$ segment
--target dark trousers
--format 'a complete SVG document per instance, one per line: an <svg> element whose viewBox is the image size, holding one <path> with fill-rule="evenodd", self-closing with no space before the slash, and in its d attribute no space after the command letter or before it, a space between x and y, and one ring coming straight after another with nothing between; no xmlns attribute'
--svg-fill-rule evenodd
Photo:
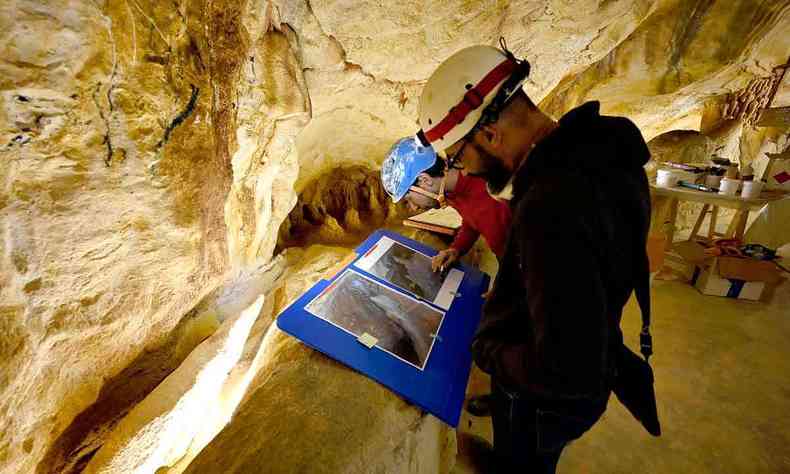
<svg viewBox="0 0 790 474"><path fill-rule="evenodd" d="M554 473L562 451L569 442L578 438L593 426L605 411L608 400L608 395L598 400L566 401L539 400L505 389L492 379L492 417L494 432L494 449L497 462L496 474L511 473Z"/></svg>

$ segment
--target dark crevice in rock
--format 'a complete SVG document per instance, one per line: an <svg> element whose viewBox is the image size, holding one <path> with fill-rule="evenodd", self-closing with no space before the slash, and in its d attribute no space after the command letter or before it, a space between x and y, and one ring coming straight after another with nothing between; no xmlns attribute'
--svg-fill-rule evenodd
<svg viewBox="0 0 790 474"><path fill-rule="evenodd" d="M76 461L74 465L73 472L78 473L83 472L85 468L101 447L102 446L96 446L93 450L89 451L83 455Z"/></svg>
<svg viewBox="0 0 790 474"><path fill-rule="evenodd" d="M98 97L101 87L101 83L98 83L94 92L93 97L94 102L98 109L99 114L105 126L105 132L103 140L103 144L107 147L107 152L104 161L105 165L109 167L111 163L114 152L111 137L110 119L105 113L99 101ZM108 91L108 99L109 97L109 89Z"/></svg>
<svg viewBox="0 0 790 474"><path fill-rule="evenodd" d="M143 59L148 62L159 64L164 66L168 63L169 59L166 55L157 55L149 53L145 53Z"/></svg>
<svg viewBox="0 0 790 474"><path fill-rule="evenodd" d="M109 83L106 95L109 109L106 118L104 115L98 103L98 101L94 96L94 100L99 108L101 115L106 127L106 134L104 140L108 150L104 162L107 167L111 165L114 153L111 136L112 132L111 128L115 106L113 102L113 93L116 87L116 81L118 69L115 40L111 28L108 35L112 45L112 68L110 76ZM123 150L125 155L125 150Z"/></svg>
<svg viewBox="0 0 790 474"><path fill-rule="evenodd" d="M157 144L157 150L167 143L173 130L186 120L194 111L200 89L190 83L191 91L191 95L188 103L184 109L176 115L166 128L163 136Z"/></svg>

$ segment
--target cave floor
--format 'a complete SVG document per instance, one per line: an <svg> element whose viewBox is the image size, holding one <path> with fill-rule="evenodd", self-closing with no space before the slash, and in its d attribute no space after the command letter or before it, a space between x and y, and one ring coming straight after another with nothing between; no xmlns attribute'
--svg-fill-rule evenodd
<svg viewBox="0 0 790 474"><path fill-rule="evenodd" d="M651 361L655 373L657 398L663 435L659 438L649 436L613 396L603 417L591 430L564 451L558 467L558 473L669 473L686 472L703 473L790 472L790 354L790 282L781 285L769 304L702 295L688 284L675 281L655 281L653 288L653 333L655 354ZM490 419L473 417L464 411L458 431L459 455L454 474L487 472L486 446L492 439ZM629 347L638 348L637 337L640 320L638 308L632 298L626 308L622 326ZM470 395L486 392L488 379L475 368L467 391Z"/></svg>

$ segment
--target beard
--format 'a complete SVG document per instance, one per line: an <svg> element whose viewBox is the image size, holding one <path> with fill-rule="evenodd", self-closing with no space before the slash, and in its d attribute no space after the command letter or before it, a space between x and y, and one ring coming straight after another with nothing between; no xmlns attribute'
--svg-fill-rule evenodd
<svg viewBox="0 0 790 474"><path fill-rule="evenodd" d="M488 152L473 142L471 144L475 149L479 157L479 161L480 165L479 170L475 173L470 173L470 175L482 178L486 181L490 193L495 194L499 194L506 186L511 177L511 173L504 166L501 160L494 155Z"/></svg>

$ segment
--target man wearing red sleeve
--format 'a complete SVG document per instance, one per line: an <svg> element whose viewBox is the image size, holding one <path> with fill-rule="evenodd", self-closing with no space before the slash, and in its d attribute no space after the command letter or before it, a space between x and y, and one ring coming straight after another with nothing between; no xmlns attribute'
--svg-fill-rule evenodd
<svg viewBox="0 0 790 474"><path fill-rule="evenodd" d="M395 145L382 166L382 179L385 190L396 202L405 199L410 209L417 211L440 207L442 181L444 180L444 198L449 205L457 210L462 219L462 225L449 248L440 252L434 259L433 264L435 270L441 267L448 267L467 252L482 235L492 252L499 258L503 255L511 216L509 205L490 196L483 179L464 175L457 169L450 169L445 172L443 160L438 159L430 147L421 147L415 138L404 138ZM420 148L422 153L412 153L416 146ZM398 177L399 181L393 180L392 175Z"/></svg>
<svg viewBox="0 0 790 474"><path fill-rule="evenodd" d="M430 146L423 146L418 137L400 139L392 148L382 165L381 174L383 187L395 202L405 199L410 209L416 211L439 207L443 201L457 210L462 219L462 225L449 248L440 252L432 261L433 271L439 271L449 267L469 250L481 234L499 261L503 255L511 220L511 210L507 202L494 199L488 192L486 182L481 178L463 175L458 169L445 170L444 163ZM490 394L471 398L466 409L475 416L489 416Z"/></svg>

